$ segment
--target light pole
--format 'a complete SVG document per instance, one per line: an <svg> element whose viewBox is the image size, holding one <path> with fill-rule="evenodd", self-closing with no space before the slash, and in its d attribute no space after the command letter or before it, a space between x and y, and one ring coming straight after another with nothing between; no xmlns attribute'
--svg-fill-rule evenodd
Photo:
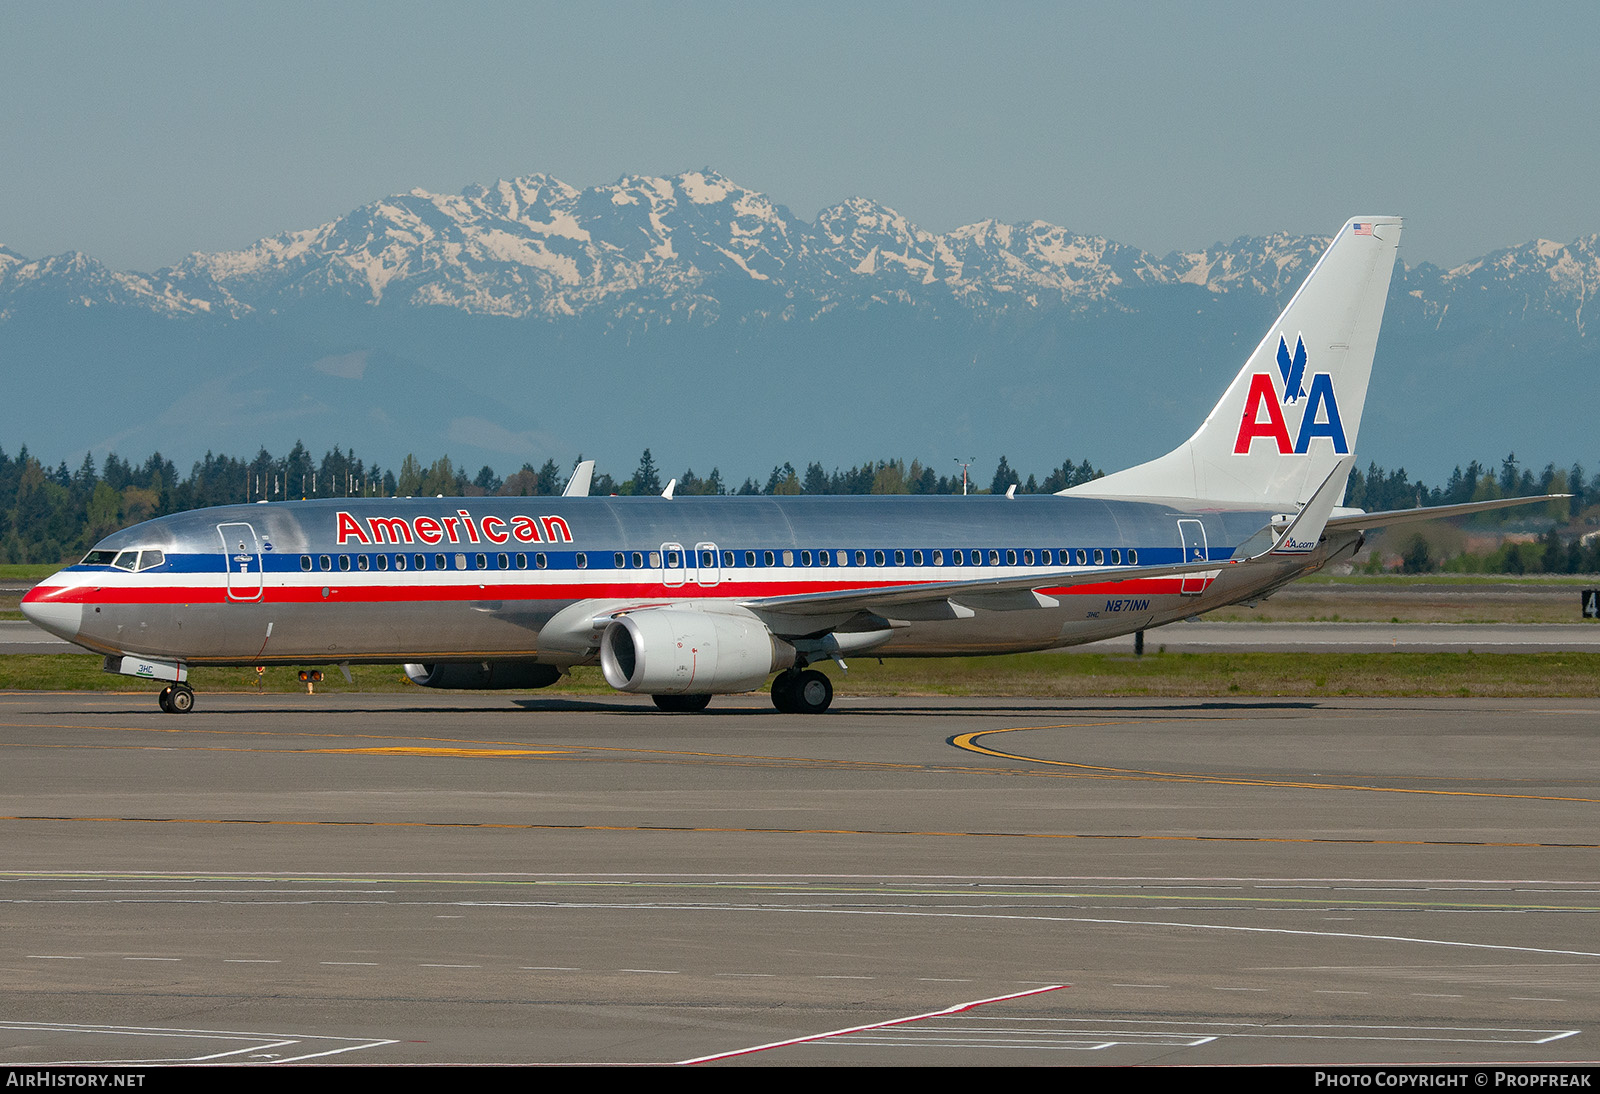
<svg viewBox="0 0 1600 1094"><path fill-rule="evenodd" d="M965 462L958 458L954 458L954 461L961 465L963 473L962 482L962 492L963 496L967 496L968 492L968 470L973 462L975 462L975 457L969 456Z"/></svg>

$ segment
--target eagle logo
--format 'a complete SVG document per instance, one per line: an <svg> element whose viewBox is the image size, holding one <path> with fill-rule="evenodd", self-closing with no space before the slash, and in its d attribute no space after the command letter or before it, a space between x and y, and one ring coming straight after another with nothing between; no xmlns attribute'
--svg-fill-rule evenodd
<svg viewBox="0 0 1600 1094"><path fill-rule="evenodd" d="M1297 342L1292 358L1283 335L1280 334L1280 344L1276 358L1279 371L1284 383L1283 401L1285 405L1305 397L1306 393L1303 387L1303 379L1307 361L1307 356L1302 336L1297 335Z"/></svg>

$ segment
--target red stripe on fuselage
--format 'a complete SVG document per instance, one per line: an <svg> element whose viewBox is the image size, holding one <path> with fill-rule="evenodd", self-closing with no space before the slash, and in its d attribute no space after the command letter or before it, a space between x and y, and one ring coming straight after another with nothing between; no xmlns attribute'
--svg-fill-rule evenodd
<svg viewBox="0 0 1600 1094"><path fill-rule="evenodd" d="M715 585L608 582L451 583L267 585L261 595L245 601L229 601L226 585L145 585L36 587L24 598L31 602L48 600L60 603L108 604L315 603L387 603L510 600L574 602L587 599L647 599L672 601L716 599L745 600L817 593L903 589L931 583L914 582L725 581ZM1183 578L1148 578L1065 587L1041 587L1039 591L1050 596L1160 595L1181 593ZM972 588L970 594L983 594L983 588ZM962 589L947 594L959 599Z"/></svg>

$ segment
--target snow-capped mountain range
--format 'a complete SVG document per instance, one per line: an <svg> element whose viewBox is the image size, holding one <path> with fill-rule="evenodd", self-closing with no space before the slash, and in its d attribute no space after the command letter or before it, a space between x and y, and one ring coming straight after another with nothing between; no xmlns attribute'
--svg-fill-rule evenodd
<svg viewBox="0 0 1600 1094"><path fill-rule="evenodd" d="M177 265L147 274L116 272L77 252L33 261L0 247L0 315L36 296L91 306L140 307L167 315L243 316L314 300L356 302L375 307L444 307L475 315L555 320L580 314L635 315L642 303L712 323L723 316L722 295L732 288L767 288L761 303L789 318L810 318L824 310L879 300L924 305L955 303L976 311L1055 307L1129 309L1136 290L1175 284L1199 285L1214 293L1245 291L1276 297L1297 285L1327 239L1279 234L1161 256L1040 221L1012 225L986 220L940 235L925 231L883 204L857 197L823 210L813 225L797 218L783 206L708 169L669 177L633 176L582 191L546 175L533 175L445 195L416 190L373 202L320 227L283 233L240 250L192 255ZM1411 291L1442 314L1463 293L1514 287L1526 304L1583 323L1584 304L1600 289L1600 248L1593 235L1566 245L1540 240L1444 271L1425 266L1410 272Z"/></svg>
<svg viewBox="0 0 1600 1094"><path fill-rule="evenodd" d="M217 385L255 392L264 410L254 419L235 408L222 415L253 444L284 424L307 433L362 420L370 447L433 450L425 443L382 433L420 431L390 407L325 403L325 382L384 373L475 392L434 444L522 459L562 443L602 447L571 436L571 416L595 413L559 377L587 376L586 392L606 391L608 420L627 419L645 447L653 412L673 386L628 370L640 362L677 362L728 384L728 398L777 399L802 376L888 392L915 376L938 392L978 383L1001 397L993 425L1004 435L1009 412L1027 418L1063 371L1086 394L1102 383L1123 409L1161 427L1191 420L1194 407L1309 270L1327 239L1277 233L1163 256L1040 221L1012 225L989 220L935 235L872 199L850 198L804 222L774 200L707 169L668 177L636 176L581 190L541 174L444 195L417 190L375 201L319 227L283 233L236 251L198 254L153 273L117 272L79 252L33 260L0 245L0 371L8 380L51 363L93 370L103 348L159 373L169 401L153 417ZM1564 354L1563 375L1596 357L1587 333L1600 285L1600 236L1563 244L1538 240L1446 270L1425 264L1397 270L1379 361L1400 342L1411 359L1445 353L1468 370L1497 357L1511 368L1528 352ZM891 397L876 426L889 456L931 428L982 443L968 399L927 402L918 414L961 419L889 425L905 400ZM68 439L69 450L130 444L139 430L115 427L121 400ZM1130 388L1105 367L1140 352L1160 356L1163 367ZM271 376L310 368L291 413ZM1030 421L1052 466L1069 453L1048 431L1054 421ZM0 440L43 441L17 435L34 416L0 412ZM1069 451L1115 464L1080 427ZM564 431L552 431L551 399L563 404ZM1449 371L1426 378L1433 404ZM707 448L702 464L734 461Z"/></svg>

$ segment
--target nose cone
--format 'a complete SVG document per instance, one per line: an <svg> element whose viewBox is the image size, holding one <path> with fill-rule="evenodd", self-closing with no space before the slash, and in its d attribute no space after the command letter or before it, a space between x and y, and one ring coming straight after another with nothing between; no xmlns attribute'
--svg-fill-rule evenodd
<svg viewBox="0 0 1600 1094"><path fill-rule="evenodd" d="M41 585L31 590L21 601L21 610L25 617L36 626L68 641L75 641L81 630L84 610L82 602L65 602L60 598L72 591L70 587Z"/></svg>

